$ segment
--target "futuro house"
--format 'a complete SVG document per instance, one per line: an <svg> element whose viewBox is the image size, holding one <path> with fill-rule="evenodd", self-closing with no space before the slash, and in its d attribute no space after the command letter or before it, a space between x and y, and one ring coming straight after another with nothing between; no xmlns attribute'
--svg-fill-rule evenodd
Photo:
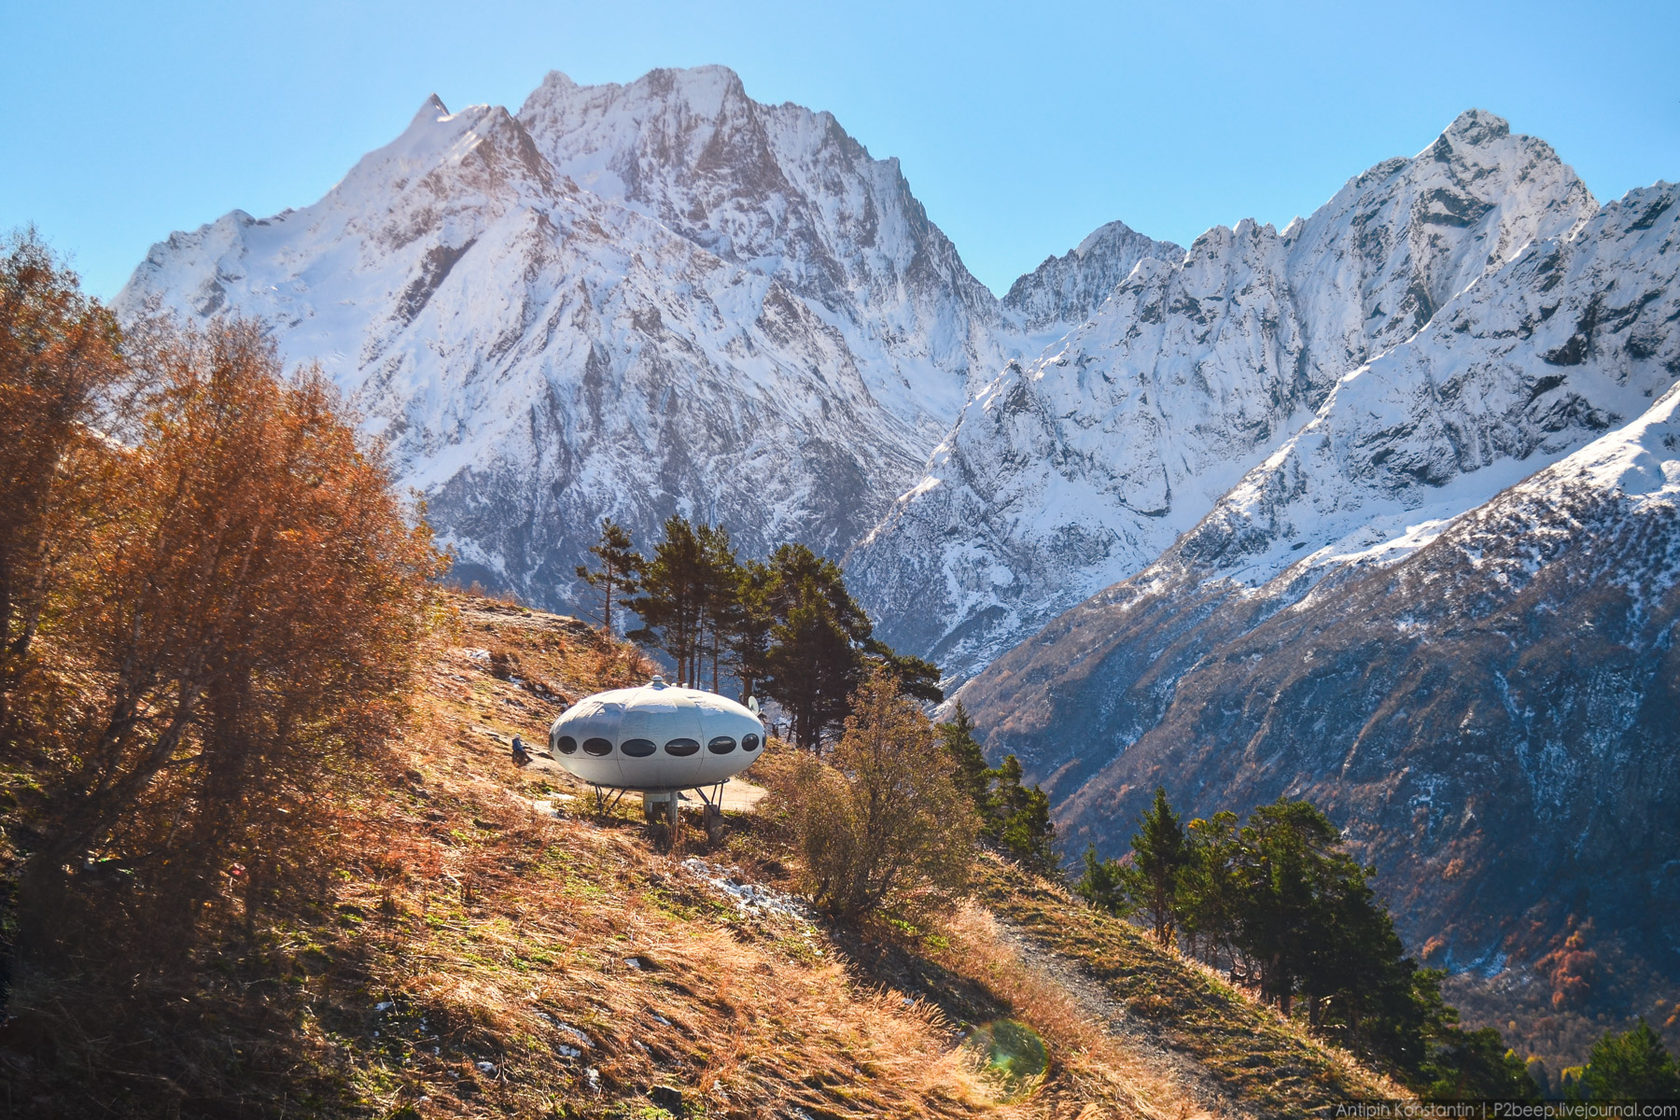
<svg viewBox="0 0 1680 1120"><path fill-rule="evenodd" d="M764 743L764 728L755 714L745 706L715 693L668 685L657 675L648 685L600 692L578 701L559 716L549 732L549 752L564 769L599 789L642 792L649 812L662 803L671 817L675 816L677 790L698 790L710 808L714 803L707 790L721 791L721 785L759 757Z"/></svg>

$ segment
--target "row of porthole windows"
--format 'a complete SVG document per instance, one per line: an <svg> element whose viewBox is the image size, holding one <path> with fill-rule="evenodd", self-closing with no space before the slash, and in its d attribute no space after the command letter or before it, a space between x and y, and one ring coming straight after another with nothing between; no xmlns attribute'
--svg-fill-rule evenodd
<svg viewBox="0 0 1680 1120"><path fill-rule="evenodd" d="M624 755L634 758L651 757L659 749L651 739L635 738L622 742L620 749ZM687 757L698 753L701 748L700 741L690 738L675 738L664 745L665 753L678 757ZM607 756L613 752L613 743L604 737L590 737L582 741L581 748L584 753L594 756ZM707 742L706 748L710 753L720 755L732 753L737 747L737 740L729 736L717 736ZM561 754L574 755L581 747L574 736L561 735L556 745ZM739 745L742 750L749 753L760 749L761 741L758 735L749 733L740 740Z"/></svg>

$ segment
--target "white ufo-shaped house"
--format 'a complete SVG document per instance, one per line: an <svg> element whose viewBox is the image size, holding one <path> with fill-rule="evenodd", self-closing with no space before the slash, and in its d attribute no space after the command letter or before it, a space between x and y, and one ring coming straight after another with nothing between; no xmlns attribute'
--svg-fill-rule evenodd
<svg viewBox="0 0 1680 1120"><path fill-rule="evenodd" d="M558 717L549 733L550 754L562 768L594 786L656 795L718 786L756 760L762 752L765 730L756 715L744 705L710 692L668 685L656 676L649 685L596 693L577 702Z"/></svg>

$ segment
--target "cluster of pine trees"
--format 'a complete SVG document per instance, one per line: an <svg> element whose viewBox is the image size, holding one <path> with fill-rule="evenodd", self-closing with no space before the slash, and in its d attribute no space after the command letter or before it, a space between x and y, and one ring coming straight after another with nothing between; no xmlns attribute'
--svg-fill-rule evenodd
<svg viewBox="0 0 1680 1120"><path fill-rule="evenodd" d="M874 637L872 622L847 590L839 567L802 544L781 544L768 559L739 559L723 526L695 525L678 514L667 519L651 557L639 553L628 531L608 518L592 551L595 566L579 565L577 574L600 594L602 625L612 630L615 610L634 612L640 622L626 636L661 649L672 661L677 682L718 691L725 678L739 682L741 698L758 693L777 702L790 720L790 740L810 750L846 719L849 698L873 672L887 673L905 695L931 703L943 699L936 665L898 653Z"/></svg>
<svg viewBox="0 0 1680 1120"><path fill-rule="evenodd" d="M1157 939L1228 969L1233 980L1254 988L1286 1014L1303 1011L1310 1027L1381 1063L1434 1098L1534 1098L1539 1092L1524 1066L1494 1030L1465 1031L1456 1027L1457 1012L1441 998L1442 971L1423 969L1406 953L1390 916L1369 885L1375 869L1361 866L1346 851L1329 819L1309 802L1283 800L1255 809L1244 824L1229 810L1184 824L1158 788L1151 808L1143 817L1127 860L1102 860L1088 847L1076 891L1093 904L1117 914L1143 914Z"/></svg>
<svg viewBox="0 0 1680 1120"><path fill-rule="evenodd" d="M981 840L1039 874L1058 880L1061 876L1048 797L1036 784L1028 788L1022 783L1023 770L1016 755L1006 755L996 768L987 768L979 742L973 736L974 724L960 701L956 703L951 721L938 726L953 769L957 786L979 814Z"/></svg>

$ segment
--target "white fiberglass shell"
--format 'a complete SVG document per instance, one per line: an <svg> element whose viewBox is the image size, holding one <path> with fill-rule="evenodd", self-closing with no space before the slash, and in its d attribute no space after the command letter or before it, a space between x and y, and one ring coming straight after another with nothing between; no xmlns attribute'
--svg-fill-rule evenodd
<svg viewBox="0 0 1680 1120"><path fill-rule="evenodd" d="M549 746L552 756L564 769L593 785L644 792L663 792L712 786L747 768L762 752L765 731L759 720L742 704L710 692L671 686L656 678L650 685L603 692L584 698L563 712L550 729Z"/></svg>

